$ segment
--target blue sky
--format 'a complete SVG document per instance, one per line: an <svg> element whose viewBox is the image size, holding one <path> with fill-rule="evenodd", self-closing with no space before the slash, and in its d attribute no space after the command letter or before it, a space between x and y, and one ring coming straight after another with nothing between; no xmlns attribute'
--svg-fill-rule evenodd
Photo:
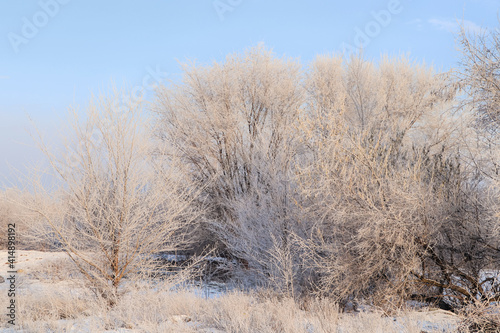
<svg viewBox="0 0 500 333"><path fill-rule="evenodd" d="M274 50L276 54L299 58L305 65L317 55L348 50L363 43L366 58L377 59L381 54L398 55L404 53L419 62L423 61L443 70L456 66L459 54L456 48L454 32L462 20L473 31L483 28L494 29L500 26L497 18L500 8L500 1L492 0L434 0L310 1L220 0L152 0L148 1L114 0L105 1L85 0L5 0L0 3L0 177L12 175L8 165L22 169L23 165L37 163L41 158L27 132L32 126L28 119L28 115L49 138L56 132L65 117L67 106L74 105L84 107L92 93L107 92L113 81L119 86L125 83L130 87L149 87L155 82L153 77L175 79L180 74L179 63L190 58L204 64L223 59L228 53L238 52L261 43Z"/></svg>

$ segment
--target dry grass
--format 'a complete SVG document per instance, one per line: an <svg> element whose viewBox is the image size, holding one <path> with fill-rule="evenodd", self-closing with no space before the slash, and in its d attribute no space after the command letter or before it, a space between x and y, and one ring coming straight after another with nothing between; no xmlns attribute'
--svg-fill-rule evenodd
<svg viewBox="0 0 500 333"><path fill-rule="evenodd" d="M500 332L500 305L487 302L478 302L465 308L460 313L461 322L459 327L459 331L464 333L475 332Z"/></svg>
<svg viewBox="0 0 500 333"><path fill-rule="evenodd" d="M246 333L285 332L295 333L314 332L420 332L424 329L420 320L415 314L405 312L394 318L376 312L341 314L337 305L327 300L310 299L306 306L288 298L279 299L275 297L265 298L253 294L232 293L211 299L203 299L188 291L169 291L170 285L152 285L135 283L125 286L126 293L114 308L108 310L106 303L84 289L73 286L66 289L57 289L46 288L35 293L22 293L18 300L21 306L19 315L21 327L29 332L101 332L105 331L138 332L238 332Z"/></svg>
<svg viewBox="0 0 500 333"><path fill-rule="evenodd" d="M326 332L433 332L424 322L438 323L434 327L444 329L448 323L455 324L458 319L435 312L424 313L407 310L388 316L381 312L340 313L338 304L326 298L322 299L311 297L297 301L279 294L274 291L262 291L258 293L248 293L236 292L224 294L216 298L202 298L191 290L174 289L172 283L125 280L120 290L122 294L118 303L110 309L106 301L92 292L85 283L85 279L76 275L74 266L62 253L29 251L20 251L18 266L23 271L19 275L17 300L19 305L17 318L19 327L27 332L186 332L209 332L213 333L226 332L258 333L273 332ZM0 331L6 326L3 322L0 326ZM74 274L71 278L62 278ZM6 273L0 270L0 275ZM1 289L6 284L0 284Z"/></svg>

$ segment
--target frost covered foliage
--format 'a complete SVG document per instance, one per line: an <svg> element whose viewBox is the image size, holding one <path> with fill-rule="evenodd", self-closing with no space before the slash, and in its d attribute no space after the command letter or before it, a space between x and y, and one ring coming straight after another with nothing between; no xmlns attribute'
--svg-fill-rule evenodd
<svg viewBox="0 0 500 333"><path fill-rule="evenodd" d="M224 62L203 66L187 64L181 81L160 88L152 105L153 119L138 105L124 113L116 112L112 100L103 98L90 104L83 118L75 111L71 132L62 158L40 144L63 185L56 194L34 184L34 193L19 202L42 222L39 234L55 240L68 254L96 292L116 305L122 280L154 270L153 256L163 251L175 251L190 242L190 250L217 247L221 255L229 257L227 271L253 285L270 288L289 298L315 293L354 305L359 300L394 310L410 299L452 310L479 301L488 303L500 297L496 269L500 256L499 199L497 170L498 144L494 118L484 122L496 104L495 75L482 78L496 59L487 54L484 68L466 62L457 75L439 74L425 66L412 63L406 58L384 58L377 64L359 57L319 56L306 69L298 61L278 57L260 46L242 53L228 56ZM482 50L465 41L465 54Z"/></svg>
<svg viewBox="0 0 500 333"><path fill-rule="evenodd" d="M33 194L22 201L23 207L34 213L39 221L39 237L51 239L59 249L66 252L88 283L89 287L112 306L116 304L123 280L137 278L155 268L154 255L161 252L179 249L186 241L185 226L190 224L199 215L194 207L189 204L196 191L189 187L176 172L175 163L170 160L167 167L163 156L154 151L151 122L139 104L123 112L117 112L113 106L113 98L103 98L92 101L83 114L73 111L70 126L71 133L59 152L50 149L40 140L40 146L50 162L55 176L61 185L59 191L51 191L37 178L32 179ZM53 209L53 202L58 202L57 209Z"/></svg>
<svg viewBox="0 0 500 333"><path fill-rule="evenodd" d="M297 223L296 188L293 177L298 151L300 136L296 128L298 116L304 101L304 91L301 86L301 70L298 62L275 58L272 53L261 48L255 48L241 55L230 55L224 63L203 67L194 65L186 66L182 83L160 90L155 108L163 125L160 134L172 155L182 160L191 179L204 187L204 197L211 209L209 216L211 222L206 228L214 240L222 244L230 253L256 272L266 275L291 293L298 258L293 252L292 234L303 234L303 227Z"/></svg>
<svg viewBox="0 0 500 333"><path fill-rule="evenodd" d="M414 299L438 304L446 308L465 303L477 297L487 297L490 293L479 285L481 270L487 268L494 254L480 238L492 232L491 213L483 204L485 197L475 170L462 164L460 150L463 146L464 120L450 113L455 93L443 76L437 76L429 69L411 64L405 60L383 60L379 66L356 58L345 64L341 58L318 58L308 76L310 100L305 110L305 120L300 124L305 128L306 142L310 142L310 162L300 171L301 187L311 203L307 208L313 221L317 221L311 241L314 260L321 272L320 291L342 298L364 298L386 307L400 306L403 300Z"/></svg>
<svg viewBox="0 0 500 333"><path fill-rule="evenodd" d="M232 257L240 260L247 276L253 276L262 284L282 291L292 296L311 291L337 297L341 300L363 299L388 308L400 306L404 300L412 299L451 308L468 303L475 299L496 297L496 279L484 279L484 270L492 267L497 257L494 243L484 240L497 230L493 208L486 202L492 199L478 165L467 163L475 153L469 149L477 133L470 125L475 113L468 110L456 111L457 93L461 87L446 74L437 74L424 65L413 64L406 58L384 59L378 64L356 57L320 56L305 70L295 61L277 58L268 50L258 47L209 66L186 65L183 79L180 83L162 88L154 105L159 121L159 135L169 156L180 159L185 165L185 175L203 189L202 201L210 207L204 237L214 244L219 244Z"/></svg>

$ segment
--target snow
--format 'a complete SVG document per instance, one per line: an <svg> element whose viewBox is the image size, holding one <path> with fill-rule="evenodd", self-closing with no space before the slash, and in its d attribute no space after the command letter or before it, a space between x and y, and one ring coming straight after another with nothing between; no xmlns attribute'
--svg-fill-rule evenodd
<svg viewBox="0 0 500 333"><path fill-rule="evenodd" d="M16 282L17 292L35 295L45 295L47 291L56 291L60 293L77 294L82 291L76 288L72 276L66 276L66 268L72 267L72 263L66 254L62 252L18 251L16 266L17 273ZM394 327L401 327L409 321L422 325L423 331L434 332L444 332L453 331L457 326L458 318L449 312L439 310L435 311L416 311L401 317L385 317L385 321ZM198 297L207 299L220 297L232 289L230 285L223 282L195 282L182 285L183 289L187 288ZM68 328L65 332L91 332L91 328L100 318L89 316L79 320L63 319L58 320L58 324ZM171 316L170 323L166 322L164 327L180 322L196 329L200 323L193 322L186 315ZM6 278L8 274L7 251L0 251L0 276ZM105 331L111 333L125 333L142 332L135 329L124 327ZM0 299L6 299L7 292L9 285L7 281L0 284ZM4 322L0 322L0 333L23 332L23 331L5 327ZM165 258L169 260L186 260L185 256L166 255ZM206 259L225 263L227 259L215 257ZM214 329L204 329L203 332L219 332ZM338 332L342 332L341 326ZM2 300L2 309L4 305ZM124 325L115 325L119 327Z"/></svg>

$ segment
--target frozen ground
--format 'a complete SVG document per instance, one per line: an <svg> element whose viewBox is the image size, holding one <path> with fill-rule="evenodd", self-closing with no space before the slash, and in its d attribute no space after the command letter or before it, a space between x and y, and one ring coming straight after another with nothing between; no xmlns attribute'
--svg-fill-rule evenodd
<svg viewBox="0 0 500 333"><path fill-rule="evenodd" d="M2 313L0 327L0 332L183 332L259 332L259 327L255 330L245 330L249 326L261 327L263 332L273 332L273 327L284 332L444 332L453 332L457 326L458 318L452 314L441 310L403 313L403 315L394 317L385 317L376 313L340 314L324 306L319 306L317 311L312 310L307 313L290 303L280 301L274 302L259 302L250 296L224 292L228 289L222 283L213 283L207 286L193 286L191 290L179 292L155 291L146 289L136 292L126 305L117 309L111 314L96 311L97 306L89 306L85 299L88 295L65 253L29 251L18 251L16 290L16 302L21 306L17 310L17 321L23 324L24 330L10 328L6 321L6 315ZM9 282L0 283L1 309L7 309ZM8 269L6 251L0 251L0 276L6 278ZM145 312L139 315L137 308Z"/></svg>

